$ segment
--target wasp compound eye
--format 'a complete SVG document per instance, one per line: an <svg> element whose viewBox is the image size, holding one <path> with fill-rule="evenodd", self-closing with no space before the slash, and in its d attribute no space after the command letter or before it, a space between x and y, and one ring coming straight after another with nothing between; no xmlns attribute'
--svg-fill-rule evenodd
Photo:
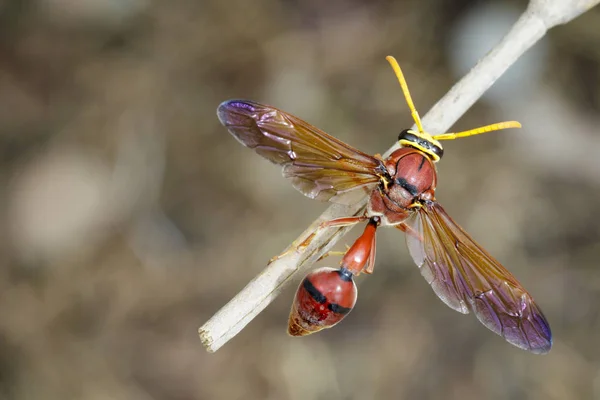
<svg viewBox="0 0 600 400"><path fill-rule="evenodd" d="M406 129L401 132L400 133L398 137L398 141L405 139L406 139L406 135L409 134L409 129Z"/></svg>

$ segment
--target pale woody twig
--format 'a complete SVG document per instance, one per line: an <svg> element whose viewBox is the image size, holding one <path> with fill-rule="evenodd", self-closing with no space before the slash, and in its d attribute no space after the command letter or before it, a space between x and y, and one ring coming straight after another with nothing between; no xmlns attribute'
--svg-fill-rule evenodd
<svg viewBox="0 0 600 400"><path fill-rule="evenodd" d="M446 132L505 71L528 49L544 36L547 30L557 25L566 23L596 5L600 0L531 0L528 7L501 42L489 53L439 101L423 118L423 124L429 132L436 133ZM285 285L291 282L296 274L304 272L341 237L351 228L346 228L315 231L321 222L341 217L355 215L362 212L366 203L366 198L357 204L348 207L332 205L302 233L295 243L300 243L312 233L316 233L310 245L301 251L284 252L279 258L269 265L226 305L199 329L200 338L207 351L214 352L237 334L277 296ZM397 143L386 152L386 156L398 147Z"/></svg>

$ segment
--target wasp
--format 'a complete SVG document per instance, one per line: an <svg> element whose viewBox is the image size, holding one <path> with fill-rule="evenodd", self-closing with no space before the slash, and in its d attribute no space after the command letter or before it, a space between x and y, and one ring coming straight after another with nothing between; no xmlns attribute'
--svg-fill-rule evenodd
<svg viewBox="0 0 600 400"><path fill-rule="evenodd" d="M365 230L344 255L338 268L322 268L309 273L300 283L292 305L287 332L293 336L304 336L335 325L351 311L357 299L357 289L353 278L361 273L372 274L375 262L376 232L379 227L392 226L404 232L410 255L437 296L449 307L463 314L472 312L483 325L517 347L538 354L548 353L552 345L552 334L547 320L531 296L510 272L485 250L451 218L435 198L437 179L436 165L445 154L441 142L509 128L521 128L517 121L502 122L462 132L433 135L425 131L413 102L404 76L396 60L388 55L387 60L394 70L417 128L402 130L398 137L399 148L384 159L380 155L370 156L329 135L299 118L274 107L245 100L224 101L216 110L219 120L237 140L271 162L281 166L284 177L289 178L295 188L309 198L348 205L368 196L368 203L363 215L339 218L323 223L318 229L354 225L366 221Z"/></svg>

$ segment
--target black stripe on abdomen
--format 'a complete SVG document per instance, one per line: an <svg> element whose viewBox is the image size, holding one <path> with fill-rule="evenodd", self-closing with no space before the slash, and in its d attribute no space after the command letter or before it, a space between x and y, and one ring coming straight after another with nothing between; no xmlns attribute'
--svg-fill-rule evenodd
<svg viewBox="0 0 600 400"><path fill-rule="evenodd" d="M303 282L303 286L304 288L311 296L317 303L325 303L327 300L325 296L311 283L309 279L305 279Z"/></svg>
<svg viewBox="0 0 600 400"><path fill-rule="evenodd" d="M352 309L353 308L349 308L341 306L340 305L331 303L328 307L329 310L335 313L341 314L345 314L349 313Z"/></svg>

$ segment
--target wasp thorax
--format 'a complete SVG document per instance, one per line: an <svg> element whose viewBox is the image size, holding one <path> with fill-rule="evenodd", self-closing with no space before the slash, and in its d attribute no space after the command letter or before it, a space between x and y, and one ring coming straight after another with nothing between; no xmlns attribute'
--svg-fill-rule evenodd
<svg viewBox="0 0 600 400"><path fill-rule="evenodd" d="M324 267L316 270L307 275L299 286L291 309L288 326L288 333L293 336L304 336L333 326L339 322L352 310L357 298L357 288L353 281L353 274L345 268L337 269Z"/></svg>
<svg viewBox="0 0 600 400"><path fill-rule="evenodd" d="M390 183L385 189L383 202L390 208L397 207L401 209L405 209L409 207L418 199L431 198L435 190L436 182L436 175L435 166L432 160L423 152L414 148L404 147L391 154L385 165L391 179Z"/></svg>

